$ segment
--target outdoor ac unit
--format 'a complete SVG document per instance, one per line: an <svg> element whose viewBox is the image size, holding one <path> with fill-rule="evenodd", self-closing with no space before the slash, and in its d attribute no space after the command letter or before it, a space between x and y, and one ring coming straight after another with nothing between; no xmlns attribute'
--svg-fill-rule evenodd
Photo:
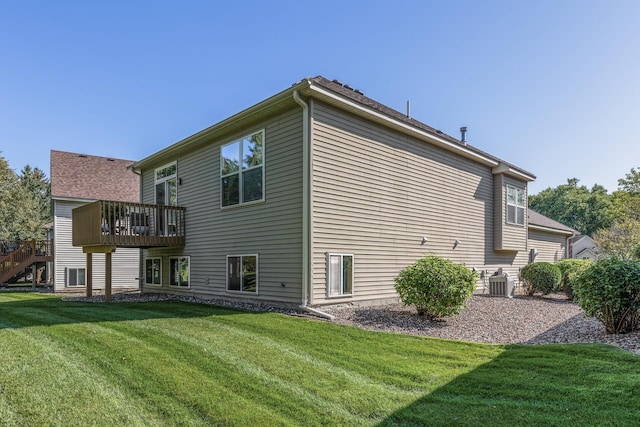
<svg viewBox="0 0 640 427"><path fill-rule="evenodd" d="M514 279L505 275L501 275L499 276L493 276L489 277L489 296L499 296L512 298L514 293Z"/></svg>

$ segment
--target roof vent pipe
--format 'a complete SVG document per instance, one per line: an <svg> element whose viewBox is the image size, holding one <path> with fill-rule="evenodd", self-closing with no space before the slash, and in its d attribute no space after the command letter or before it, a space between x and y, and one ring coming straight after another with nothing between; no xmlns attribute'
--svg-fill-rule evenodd
<svg viewBox="0 0 640 427"><path fill-rule="evenodd" d="M410 109L410 100L407 100L406 116L409 118L411 118Z"/></svg>
<svg viewBox="0 0 640 427"><path fill-rule="evenodd" d="M461 143L464 143L462 144L467 145L466 142L466 137L467 127L465 126L461 127L460 126L461 138Z"/></svg>

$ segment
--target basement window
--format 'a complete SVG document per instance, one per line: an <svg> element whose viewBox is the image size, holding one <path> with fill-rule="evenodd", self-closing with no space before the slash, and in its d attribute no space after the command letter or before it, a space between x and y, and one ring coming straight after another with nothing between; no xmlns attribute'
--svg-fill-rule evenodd
<svg viewBox="0 0 640 427"><path fill-rule="evenodd" d="M79 287L86 286L86 268L69 268L67 272L67 286L72 287Z"/></svg>
<svg viewBox="0 0 640 427"><path fill-rule="evenodd" d="M188 288L190 279L190 257L187 256L183 257L176 257L170 258L170 285L172 286Z"/></svg>
<svg viewBox="0 0 640 427"><path fill-rule="evenodd" d="M258 254L254 255L231 255L227 256L227 290L230 291L252 293L257 293L258 287Z"/></svg>
<svg viewBox="0 0 640 427"><path fill-rule="evenodd" d="M327 266L327 271L326 275L327 279L327 297L348 296L353 294L353 262L354 258L352 254L342 254L328 253L326 262Z"/></svg>
<svg viewBox="0 0 640 427"><path fill-rule="evenodd" d="M147 258L145 261L145 285L161 286L162 282L161 277L161 264L162 266L161 258Z"/></svg>

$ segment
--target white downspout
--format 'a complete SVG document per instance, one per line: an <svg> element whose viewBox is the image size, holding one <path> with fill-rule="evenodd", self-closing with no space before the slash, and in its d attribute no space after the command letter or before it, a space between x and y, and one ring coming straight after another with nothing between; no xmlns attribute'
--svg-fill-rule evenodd
<svg viewBox="0 0 640 427"><path fill-rule="evenodd" d="M293 90L293 99L303 109L303 205L302 213L303 217L303 237L302 235L303 247L302 284L302 302L300 308L317 316L333 320L334 316L316 309L307 306L312 285L311 276L311 193L311 151L309 123L309 106L299 95L298 90Z"/></svg>

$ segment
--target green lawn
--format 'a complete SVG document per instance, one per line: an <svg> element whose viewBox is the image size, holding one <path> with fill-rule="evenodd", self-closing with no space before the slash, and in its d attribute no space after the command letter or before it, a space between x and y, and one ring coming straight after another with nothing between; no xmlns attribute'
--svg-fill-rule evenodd
<svg viewBox="0 0 640 427"><path fill-rule="evenodd" d="M612 347L597 345L493 346L366 331L325 322L270 313L255 313L204 305L170 302L101 304L63 302L55 296L20 292L4 292L0 294L0 425L18 426L75 425L133 426L138 425L290 425L305 426L326 425L347 426L370 425L577 425L640 425L640 357Z"/></svg>

